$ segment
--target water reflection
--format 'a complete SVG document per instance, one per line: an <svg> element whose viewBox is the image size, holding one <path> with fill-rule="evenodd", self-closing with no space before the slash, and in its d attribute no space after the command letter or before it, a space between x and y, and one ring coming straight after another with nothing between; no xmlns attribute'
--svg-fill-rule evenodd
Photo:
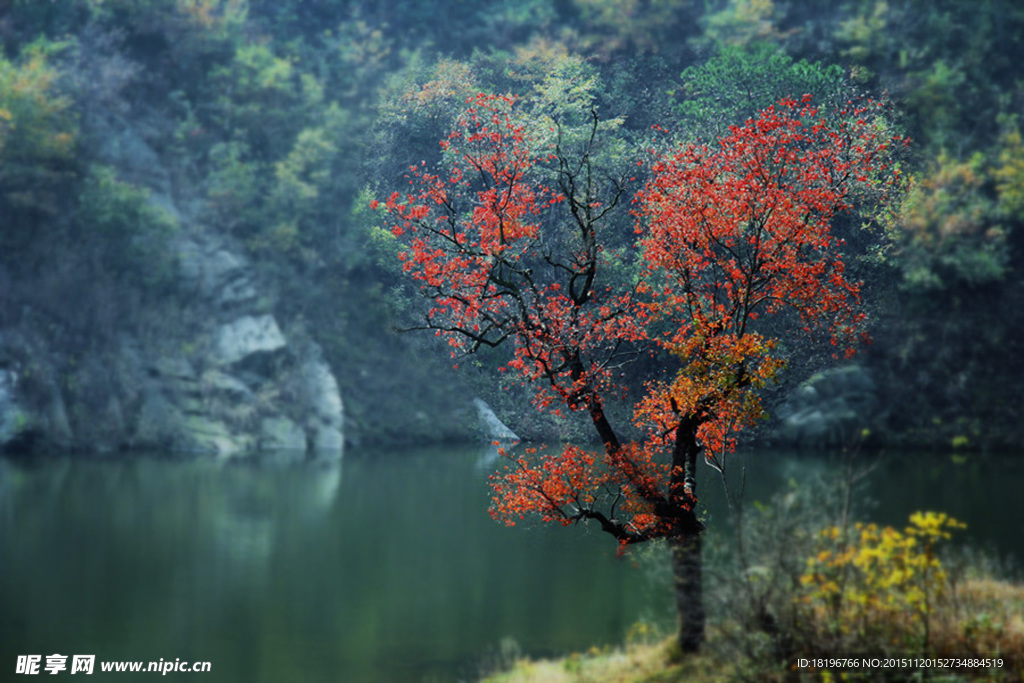
<svg viewBox="0 0 1024 683"><path fill-rule="evenodd" d="M127 659L191 658L223 661L224 641L245 641L237 635L274 594L274 564L291 541L288 530L301 525L325 526L342 484L340 462L302 466L251 467L206 461L176 462L143 457L116 462L64 460L0 462L0 554L5 559L0 581L0 641L6 666L15 653L69 652Z"/></svg>
<svg viewBox="0 0 1024 683"><path fill-rule="evenodd" d="M488 475L500 468L502 461L502 454L507 451L511 453L515 449L519 446L519 442L501 442L496 441L480 445L475 462L478 471Z"/></svg>
<svg viewBox="0 0 1024 683"><path fill-rule="evenodd" d="M269 567L281 529L286 529L294 523L311 523L328 514L341 485L341 460L313 464L289 462L262 463L257 467L231 467L222 476L220 499L210 515L217 566L228 575L253 588L265 585Z"/></svg>
<svg viewBox="0 0 1024 683"><path fill-rule="evenodd" d="M550 653L618 640L642 609L643 595L636 575L604 539L540 529L510 530L493 523L487 515L487 471L476 466L493 458L489 447L347 457L341 462L306 465L246 466L140 458L124 461L0 461L0 666L12 665L17 654L96 654L99 659L155 660L180 658L212 661L219 681L390 681L473 677L480 656L509 637L531 652Z"/></svg>

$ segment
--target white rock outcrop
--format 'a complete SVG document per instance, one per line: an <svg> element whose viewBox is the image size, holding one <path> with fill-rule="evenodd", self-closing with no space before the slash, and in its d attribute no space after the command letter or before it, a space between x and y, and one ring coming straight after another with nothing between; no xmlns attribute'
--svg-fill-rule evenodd
<svg viewBox="0 0 1024 683"><path fill-rule="evenodd" d="M228 365L236 363L254 354L277 351L284 348L287 343L274 317L270 315L255 316L247 315L221 326L217 332L215 356L221 364Z"/></svg>

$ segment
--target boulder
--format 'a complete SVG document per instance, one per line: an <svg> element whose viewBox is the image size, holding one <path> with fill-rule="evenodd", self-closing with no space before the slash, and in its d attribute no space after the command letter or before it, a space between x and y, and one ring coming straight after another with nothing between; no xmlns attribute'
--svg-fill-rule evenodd
<svg viewBox="0 0 1024 683"><path fill-rule="evenodd" d="M214 360L222 365L231 365L256 354L273 352L284 348L287 343L274 317L268 314L259 316L246 315L221 326L216 333Z"/></svg>
<svg viewBox="0 0 1024 683"><path fill-rule="evenodd" d="M853 364L816 373L801 384L775 411L780 421L775 435L782 444L802 448L832 448L846 445L857 439L859 434L875 422L878 403L876 384L864 367Z"/></svg>
<svg viewBox="0 0 1024 683"><path fill-rule="evenodd" d="M499 419L487 403L477 397L472 401L477 411L479 426L483 440L489 443L494 441L505 442L513 442L520 441L519 436Z"/></svg>

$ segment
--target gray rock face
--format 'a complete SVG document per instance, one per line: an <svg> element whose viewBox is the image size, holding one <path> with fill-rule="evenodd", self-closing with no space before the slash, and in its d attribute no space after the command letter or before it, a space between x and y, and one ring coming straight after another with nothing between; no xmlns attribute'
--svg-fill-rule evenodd
<svg viewBox="0 0 1024 683"><path fill-rule="evenodd" d="M17 373L4 367L0 372L0 448L8 445L17 440L28 429L28 417L21 409L16 399Z"/></svg>
<svg viewBox="0 0 1024 683"><path fill-rule="evenodd" d="M154 202L174 214L176 210L170 198L171 188L170 175L154 149L146 140L137 127L117 116L89 116L88 125L94 129L95 138L102 143L97 151L99 160L116 168L119 174L124 180L148 189L154 194Z"/></svg>
<svg viewBox="0 0 1024 683"><path fill-rule="evenodd" d="M157 448L174 443L178 425L184 421L183 414L172 401L165 397L161 392L151 389L145 393L138 411L134 433L135 444Z"/></svg>
<svg viewBox="0 0 1024 683"><path fill-rule="evenodd" d="M52 451L71 449L111 451L125 448L184 452L222 457L247 457L260 453L316 453L317 459L338 459L343 453L343 404L336 378L316 345L300 332L298 342L289 341L272 316L245 315L223 323L209 322L176 339L141 340L124 334L118 347L94 357L87 356L70 365L48 349L45 335L26 328L14 348L20 363L33 368L31 390L24 396L17 364L0 367L0 449L21 442ZM274 362L249 362L255 357L270 357Z"/></svg>
<svg viewBox="0 0 1024 683"><path fill-rule="evenodd" d="M177 249L183 283L190 289L222 309L241 308L255 303L258 296L258 291L252 277L251 267L247 260L228 248L222 241L205 235L201 238L188 237L178 240Z"/></svg>
<svg viewBox="0 0 1024 683"><path fill-rule="evenodd" d="M242 403L250 403L254 398L253 392L241 379L217 370L209 370L202 375L200 383L206 393L223 396L224 400Z"/></svg>
<svg viewBox="0 0 1024 683"><path fill-rule="evenodd" d="M294 450L304 452L308 449L306 435L302 428L286 417L269 417L261 420L260 427L260 450Z"/></svg>
<svg viewBox="0 0 1024 683"><path fill-rule="evenodd" d="M845 445L855 439L862 430L871 426L875 420L878 403L876 384L865 369L858 365L848 365L817 373L803 382L776 411L780 421L776 436L784 444L804 448L827 448Z"/></svg>
<svg viewBox="0 0 1024 683"><path fill-rule="evenodd" d="M197 414L187 415L180 429L176 433L172 448L179 452L209 454L220 456L230 456L251 451L255 445L252 436L232 430L225 422Z"/></svg>
<svg viewBox="0 0 1024 683"><path fill-rule="evenodd" d="M343 446L342 428L343 422L343 406L336 378L321 357L319 348L312 345L313 349L299 370L300 394L304 400L307 412L306 427L311 446L315 451L340 453Z"/></svg>
<svg viewBox="0 0 1024 683"><path fill-rule="evenodd" d="M509 442L520 441L519 436L499 419L487 403L477 397L473 402L477 410L480 429L482 433L482 439L487 442L497 441L504 442Z"/></svg>

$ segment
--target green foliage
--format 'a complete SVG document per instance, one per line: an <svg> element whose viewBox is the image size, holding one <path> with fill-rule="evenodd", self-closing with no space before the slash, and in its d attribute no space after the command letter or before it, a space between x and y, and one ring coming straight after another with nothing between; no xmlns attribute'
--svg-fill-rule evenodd
<svg viewBox="0 0 1024 683"><path fill-rule="evenodd" d="M1011 118L1006 122L999 151L999 165L993 172L997 182L996 186L1000 211L1006 219L1018 224L1024 222L1024 142L1015 118Z"/></svg>
<svg viewBox="0 0 1024 683"><path fill-rule="evenodd" d="M191 51L201 42L232 39L244 28L248 15L248 0L84 0L92 20L107 23L114 23L132 30L148 33L170 32L179 35L192 44L176 46ZM153 49L161 49L160 45L152 45Z"/></svg>
<svg viewBox="0 0 1024 683"><path fill-rule="evenodd" d="M883 0L875 2L860 2L856 12L853 16L839 22L836 31L837 39L846 45L843 54L854 61L862 63L866 62L887 49L888 31L890 16L890 5ZM901 62L905 62L907 55L906 50L900 55Z"/></svg>
<svg viewBox="0 0 1024 683"><path fill-rule="evenodd" d="M330 163L339 150L335 142L346 123L346 113L335 105L330 105L323 114L325 120L322 126L303 129L295 138L292 148L286 156L275 164L275 173L278 183L276 190L280 196L276 201L282 204L290 212L297 210L298 206L309 200L319 198L319 188L324 186L330 178Z"/></svg>
<svg viewBox="0 0 1024 683"><path fill-rule="evenodd" d="M323 49L312 48L308 56L303 56L303 62L315 65L313 71L325 80L325 89L340 101L344 101L353 112L359 111L364 116L373 115L382 76L394 68L391 41L378 26L370 25L356 14L347 20L338 24L336 29L323 32Z"/></svg>
<svg viewBox="0 0 1024 683"><path fill-rule="evenodd" d="M768 44L726 47L702 65L689 67L681 73L682 86L676 95L679 116L690 135L708 139L720 137L731 125L739 125L759 111L787 97L799 100L805 94L811 95L815 104L830 108L850 98L851 91L841 67L802 60L796 61L784 52Z"/></svg>
<svg viewBox="0 0 1024 683"><path fill-rule="evenodd" d="M422 160L432 162L439 158L440 150L437 142L447 134L467 99L483 89L470 63L444 58L431 65L415 53L405 69L390 76L382 93L379 113L373 130L373 146L380 153L368 161L369 178L374 182L393 183L403 175L410 163Z"/></svg>
<svg viewBox="0 0 1024 683"><path fill-rule="evenodd" d="M585 115L591 109L595 107L595 100L601 89L601 81L599 71L579 56L566 54L544 60L545 68L543 73L532 79L524 77L524 81L533 82L533 97L535 109L553 120L573 116Z"/></svg>
<svg viewBox="0 0 1024 683"><path fill-rule="evenodd" d="M363 248L349 250L349 268L355 268L370 261L385 272L398 277L401 272L401 264L398 255L402 248L400 243L390 230L383 227L383 206L375 210L370 208L374 195L369 187L362 189L353 205L351 219L357 244Z"/></svg>
<svg viewBox="0 0 1024 683"><path fill-rule="evenodd" d="M83 225L107 238L120 239L125 236L148 234L167 234L177 227L177 223L166 211L151 204L149 191L118 179L115 170L109 166L95 165L88 169L79 198L79 219Z"/></svg>
<svg viewBox="0 0 1024 683"><path fill-rule="evenodd" d="M673 52L685 46L685 38L697 28L696 16L700 13L694 0L658 0L647 2L636 0L573 0L572 4L579 20L579 31L576 37L577 49L598 55L602 60L611 60L623 54Z"/></svg>
<svg viewBox="0 0 1024 683"><path fill-rule="evenodd" d="M178 227L175 218L152 202L148 191L118 179L115 170L106 166L94 165L89 168L81 187L78 204L77 222L87 241L98 245L104 268L110 274L126 274L150 287L166 285L173 276L173 262L166 247L168 237Z"/></svg>
<svg viewBox="0 0 1024 683"><path fill-rule="evenodd" d="M9 55L19 53L28 45L37 41L42 37L52 40L63 39L76 33L85 23L89 14L89 3L85 0L67 0L63 2L39 2L35 0L9 0L3 7L5 29L4 34L4 52Z"/></svg>
<svg viewBox="0 0 1024 683"><path fill-rule="evenodd" d="M773 0L728 0L719 11L707 14L703 17L704 33L697 42L701 44L711 44L719 46L750 46L758 43L775 42L783 37L776 28L778 11Z"/></svg>
<svg viewBox="0 0 1024 683"><path fill-rule="evenodd" d="M524 123L533 138L541 145L556 145L571 158L579 158L586 151L599 179L628 176L627 168L635 164L635 142L624 128L624 118L602 112L602 103L607 101L606 90L598 70L577 55L565 54L549 59L542 75L535 80L525 82L533 87L524 96ZM592 148L590 138L593 133L596 143ZM630 228L619 226L628 232Z"/></svg>
<svg viewBox="0 0 1024 683"><path fill-rule="evenodd" d="M147 74L147 78L140 80L136 94L144 94L149 101L163 103L168 93L181 89L195 96L209 81L210 74L218 68L231 56L234 45L246 40L247 0L74 0L88 6L89 30L108 31L117 36L124 57L138 63Z"/></svg>
<svg viewBox="0 0 1024 683"><path fill-rule="evenodd" d="M958 434L952 438L951 442L951 446L954 451L956 451L970 447L970 440L968 437L961 434Z"/></svg>
<svg viewBox="0 0 1024 683"><path fill-rule="evenodd" d="M341 25L362 22L372 26L386 27L387 33L410 51L433 45L433 51L460 58L466 57L483 45L504 48L548 26L557 18L559 4L546 0L449 0L443 3L432 0L376 0L372 2L310 2L306 0L249 0L250 12L256 26L282 43L297 39L312 43L319 39L325 32Z"/></svg>
<svg viewBox="0 0 1024 683"><path fill-rule="evenodd" d="M997 201L992 195L991 172L982 154L976 154L966 161L959 162L946 155L941 155L931 173L925 178L915 183L904 206L901 224L902 232L897 238L901 251L900 258L906 283L912 290L933 291L953 288L964 284L976 286L1000 281L1005 275L1009 257L1005 231L1001 224Z"/></svg>
<svg viewBox="0 0 1024 683"><path fill-rule="evenodd" d="M303 121L294 111L302 100L302 84L290 60L276 56L269 45L257 43L238 47L231 62L215 69L210 76L211 85L217 93L213 123L228 137L244 141L257 156L272 158L284 153L284 145L296 135L295 126Z"/></svg>
<svg viewBox="0 0 1024 683"><path fill-rule="evenodd" d="M842 55L904 100L912 124L912 135L935 156L941 148L953 150L958 157L991 143L998 128L995 121L1000 112L1014 111L1009 101L1001 100L1019 78L1019 64L1024 47L1020 37L1024 24L1024 9L1019 3L1005 0L968 4L957 0L915 0L899 3L882 0L853 0L847 3L847 15L831 27Z"/></svg>
<svg viewBox="0 0 1024 683"><path fill-rule="evenodd" d="M245 234L260 222L260 199L265 190L261 171L265 170L263 165L253 159L248 145L240 141L216 142L208 151L209 169L206 179L206 191L211 218L230 232Z"/></svg>
<svg viewBox="0 0 1024 683"><path fill-rule="evenodd" d="M345 112L335 105L329 105L324 112L322 125L303 129L294 139L293 147L285 157L274 164L274 180L265 210L271 222L269 229L256 236L251 244L257 248L269 248L286 253L293 253L309 263L319 260L317 252L331 236L323 230L338 221L325 208L326 201L339 195L335 171L340 160L337 141L342 139L348 120Z"/></svg>
<svg viewBox="0 0 1024 683"><path fill-rule="evenodd" d="M238 42L230 60L215 68L200 93L209 91L214 107L202 101L194 106L187 91L178 91L176 99L183 114L177 136L178 149L205 180L208 222L226 227L262 256L307 265L324 265L338 256L329 246L343 240L347 231L343 217L361 179L358 175L361 133L370 122L364 112L375 70L383 68L387 48L379 32L357 21L324 33L321 48L301 43L277 44L270 41Z"/></svg>
<svg viewBox="0 0 1024 683"><path fill-rule="evenodd" d="M174 5L178 12L183 15L193 24L205 30L214 32L223 36L242 29L248 17L248 0L174 0Z"/></svg>
<svg viewBox="0 0 1024 683"><path fill-rule="evenodd" d="M61 94L56 86L58 75L48 55L60 49L62 45L40 40L27 48L14 63L0 57L0 206L4 206L8 222L26 214L49 213L60 205L57 193L69 179L74 166L76 148L77 126L69 98Z"/></svg>
<svg viewBox="0 0 1024 683"><path fill-rule="evenodd" d="M961 98L964 97L965 86L969 76L960 65L942 59L938 59L914 75L916 82L913 88L907 95L907 105L916 112L919 125L930 134L934 144L945 147L955 144L958 124L963 115Z"/></svg>
<svg viewBox="0 0 1024 683"><path fill-rule="evenodd" d="M1010 244L1012 233L1024 214L1024 149L1015 119L1009 118L1004 126L1000 145L987 155L977 152L962 162L945 153L940 154L927 175L915 183L903 209L896 242L900 250L899 258L907 286L917 292L943 292L963 285L976 286L1005 282L1011 271Z"/></svg>

